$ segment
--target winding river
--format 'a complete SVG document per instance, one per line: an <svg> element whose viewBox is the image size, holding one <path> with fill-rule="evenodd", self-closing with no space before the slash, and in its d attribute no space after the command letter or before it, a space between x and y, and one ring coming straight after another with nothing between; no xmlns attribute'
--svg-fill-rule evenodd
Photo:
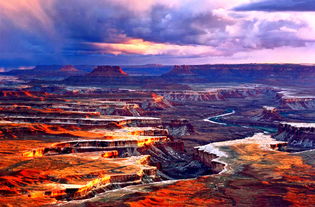
<svg viewBox="0 0 315 207"><path fill-rule="evenodd" d="M255 125L241 125L227 122L226 120L222 120L221 118L223 117L232 115L236 113L236 111L232 109L228 109L222 114L206 118L202 120L213 124L228 126L230 127L234 127L251 128L262 130L265 133L269 134L270 133L274 133L278 130L275 128L271 127L267 127Z"/></svg>
<svg viewBox="0 0 315 207"><path fill-rule="evenodd" d="M235 110L231 109L227 109L225 113L215 116L209 117L205 119L204 120L204 121L209 122L215 124L224 125L228 126L227 125L231 126L231 125L222 121L221 118L227 116L235 114Z"/></svg>

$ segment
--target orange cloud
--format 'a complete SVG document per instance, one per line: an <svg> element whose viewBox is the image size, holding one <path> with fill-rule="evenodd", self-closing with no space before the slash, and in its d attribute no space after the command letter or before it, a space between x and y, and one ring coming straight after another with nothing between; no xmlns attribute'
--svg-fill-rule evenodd
<svg viewBox="0 0 315 207"><path fill-rule="evenodd" d="M214 48L210 46L200 45L181 45L165 43L158 43L134 38L136 39L129 39L122 43L86 43L99 49L102 53L118 55L125 54L129 54L152 55L171 55L184 56L201 55L199 56L206 55L212 55L219 56L223 54Z"/></svg>

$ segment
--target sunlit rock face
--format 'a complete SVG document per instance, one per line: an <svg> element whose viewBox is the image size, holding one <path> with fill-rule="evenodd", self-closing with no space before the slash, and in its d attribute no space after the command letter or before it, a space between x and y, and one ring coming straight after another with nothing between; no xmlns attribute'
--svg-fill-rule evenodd
<svg viewBox="0 0 315 207"><path fill-rule="evenodd" d="M88 76L92 76L107 77L123 77L127 76L127 73L123 71L121 67L117 66L97 66L92 72L88 74Z"/></svg>
<svg viewBox="0 0 315 207"><path fill-rule="evenodd" d="M287 141L288 142L290 146L309 149L310 148L314 149L315 147L315 124L313 123L297 123L283 122L279 124L277 135L276 133L275 137L278 141L279 140Z"/></svg>
<svg viewBox="0 0 315 207"><path fill-rule="evenodd" d="M151 97L147 99L144 99L140 102L139 103L140 107L145 110L161 110L166 109L172 107L172 103L170 102L162 96L155 93L151 93Z"/></svg>
<svg viewBox="0 0 315 207"><path fill-rule="evenodd" d="M38 98L42 98L47 97L51 94L44 92L40 92L24 90L8 90L10 91L1 90L0 95L1 98L33 98L37 99Z"/></svg>
<svg viewBox="0 0 315 207"><path fill-rule="evenodd" d="M98 91L90 88L82 91L78 88L60 91L56 94L39 91L34 92L27 90L3 90L0 95L0 164L0 192L2 196L0 202L16 206L39 206L63 201L94 197L96 194L131 185L136 185L164 180L195 177L211 173L208 167L185 153L183 141L174 141L174 136L179 136L193 132L188 121L176 120L165 121L160 118L140 115L155 114L173 107L172 103L167 100L162 96L150 91L106 90Z"/></svg>

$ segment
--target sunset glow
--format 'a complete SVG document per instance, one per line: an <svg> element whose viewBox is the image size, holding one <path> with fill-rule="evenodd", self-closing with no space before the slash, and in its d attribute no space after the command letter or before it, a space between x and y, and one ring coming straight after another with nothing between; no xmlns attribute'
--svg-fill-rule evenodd
<svg viewBox="0 0 315 207"><path fill-rule="evenodd" d="M299 7L295 5L294 0L272 2L268 0L254 1L245 0L229 1L188 0L182 1L177 0L165 1L113 0L71 0L61 3L57 0L13 0L0 2L1 18L0 26L1 34L0 62L5 66L11 65L20 66L33 65L43 63L57 63L61 60L70 64L87 62L92 59L100 64L118 64L122 59L134 64L160 62L160 56L165 57L166 64L181 63L218 63L271 62L313 63L315 42L314 5L313 1L303 0ZM291 53L293 58L284 54Z"/></svg>

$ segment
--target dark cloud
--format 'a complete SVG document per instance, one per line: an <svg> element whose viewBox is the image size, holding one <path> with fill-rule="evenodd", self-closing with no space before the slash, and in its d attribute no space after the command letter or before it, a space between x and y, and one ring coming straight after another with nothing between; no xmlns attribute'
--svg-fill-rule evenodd
<svg viewBox="0 0 315 207"><path fill-rule="evenodd" d="M84 44L91 42L116 43L123 42L129 38L139 38L148 41L160 43L166 43L182 45L190 44L207 45L215 47L222 51L226 55L230 55L242 49L254 49L273 48L283 46L305 46L305 41L299 39L295 33L279 30L284 27L293 29L297 29L306 25L298 24L287 21L263 21L257 24L259 20L245 21L242 24L243 32L239 36L240 41L235 43L235 37L230 37L226 30L226 26L233 26L238 20L227 19L214 14L210 11L201 13L192 13L186 9L176 9L168 7L164 5L156 5L149 10L145 15L140 15L123 7L119 7L109 4L105 7L94 3L93 5L89 6L89 10L86 9L86 1L76 1L75 8L70 0L70 4L56 4L51 14L58 26L56 25L58 32L68 39L68 45L63 49L69 53L77 51L88 54L99 53L104 53L104 49L99 52L97 48ZM258 31L253 34L254 27L258 25ZM225 47L221 45L229 45L230 47Z"/></svg>
<svg viewBox="0 0 315 207"><path fill-rule="evenodd" d="M190 11L170 8L163 5L156 5L144 16L131 11L126 8L115 5L107 4L105 8L101 3L99 4L95 3L87 8L86 1L72 1L70 0L62 4L56 4L50 14L56 25L58 32L63 34L68 38L72 40L88 42L98 42L113 43L122 42L129 38L140 38L148 41L152 41L162 43L191 44L206 44L207 42L202 42L200 36L209 33L224 32L225 26L231 24L231 21L214 15L210 12L193 14Z"/></svg>
<svg viewBox="0 0 315 207"><path fill-rule="evenodd" d="M301 11L299 12L308 11L315 11L315 1L313 0L262 0L237 7L235 10L240 11L268 11L272 12L281 11Z"/></svg>
<svg viewBox="0 0 315 207"><path fill-rule="evenodd" d="M130 53L119 55L106 54L106 49L96 47L91 43L123 43L131 39L139 39L148 42L183 46L188 45L206 46L218 50L213 53L205 51L205 55L232 55L237 52L285 46L300 47L305 45L306 41L299 38L294 31L308 25L281 20L275 20L247 19L242 16L221 15L210 10L197 11L187 7L173 7L166 4L156 3L144 10L137 10L118 2L125 2L121 0L69 0L61 2L57 0L44 1L38 0L29 0L38 2L40 11L24 10L19 11L20 16L15 16L8 13L0 13L0 64L48 64L53 63L57 64L80 61L82 63L103 61L116 64L123 60L137 63L136 60L145 62L164 59L192 57L197 54L186 54L182 55L177 53L165 55L137 55ZM257 4L267 4L272 1L258 2L238 8L240 10L249 10ZM229 27L240 27L241 33L231 35L227 29ZM304 3L308 1L300 1L286 0L286 5L291 5L295 2ZM277 5L284 5L284 0L278 0Z"/></svg>
<svg viewBox="0 0 315 207"><path fill-rule="evenodd" d="M209 38L204 39L203 37L207 34L216 34L220 32L224 33L226 25L234 24L231 20L216 16L210 11L203 13L193 14L186 10L181 10L168 8L163 6L157 6L152 9L149 16L149 20L146 25L142 25L142 28L145 28L146 33L143 33L133 30L131 35L143 38L151 41L160 42L165 42L179 44L198 44L207 45L211 43Z"/></svg>

